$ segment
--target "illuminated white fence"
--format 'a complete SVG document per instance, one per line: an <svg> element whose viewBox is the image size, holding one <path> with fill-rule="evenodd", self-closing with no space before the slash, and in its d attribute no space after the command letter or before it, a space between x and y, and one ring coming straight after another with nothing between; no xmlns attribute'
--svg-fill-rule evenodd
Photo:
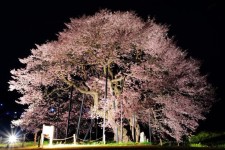
<svg viewBox="0 0 225 150"><path fill-rule="evenodd" d="M72 137L70 137L62 139L54 139L54 126L49 126L43 125L42 133L41 135L41 139L40 146L43 147L44 138L50 139L49 140L49 145L52 145L53 144L53 140L58 141L56 140L64 141L68 139L73 138L73 144L76 144L76 136L74 133Z"/></svg>

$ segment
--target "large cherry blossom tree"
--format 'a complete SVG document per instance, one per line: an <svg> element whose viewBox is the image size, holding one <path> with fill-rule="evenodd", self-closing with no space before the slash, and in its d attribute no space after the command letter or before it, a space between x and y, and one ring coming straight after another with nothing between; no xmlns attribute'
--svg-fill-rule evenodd
<svg viewBox="0 0 225 150"><path fill-rule="evenodd" d="M84 16L80 18L73 18L70 22L65 25L68 27L58 34L58 40L44 43L31 50L31 55L26 58L20 59L21 63L25 64L24 68L11 70L12 78L9 82L10 86L10 90L15 90L23 95L16 102L30 105L27 112L32 111L34 104L46 102L55 100L63 95L69 95L68 89L72 87L74 88L73 96L83 94L87 97L84 104L86 112L85 118L104 117L105 113L107 126L116 136L117 140L125 141L138 139L141 130L140 126L148 126L156 139L164 139L173 138L179 142L184 137L195 131L199 124L199 120L205 119L205 114L208 113L213 102L213 88L207 82L206 75L200 74L200 62L192 58L188 57L186 52L179 48L168 35L168 27L165 25L158 24L152 19L143 20L132 12L112 12L107 10L103 10L92 16ZM28 114L21 117L20 121L29 118ZM128 130L131 130L132 136L128 136ZM64 103L68 102L68 98L64 98ZM31 125L27 123L27 129ZM36 110L40 109L35 105ZM43 116L39 120L44 120Z"/></svg>

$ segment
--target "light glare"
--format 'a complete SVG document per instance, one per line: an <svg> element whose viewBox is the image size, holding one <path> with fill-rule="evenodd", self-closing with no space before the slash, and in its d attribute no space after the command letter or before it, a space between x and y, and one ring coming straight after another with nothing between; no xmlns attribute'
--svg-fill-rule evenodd
<svg viewBox="0 0 225 150"><path fill-rule="evenodd" d="M15 143L17 141L17 137L14 135L10 135L8 139L9 143Z"/></svg>

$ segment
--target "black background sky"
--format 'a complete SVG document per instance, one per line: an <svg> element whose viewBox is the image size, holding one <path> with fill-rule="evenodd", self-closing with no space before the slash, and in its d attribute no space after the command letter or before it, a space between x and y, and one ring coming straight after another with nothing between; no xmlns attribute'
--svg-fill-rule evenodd
<svg viewBox="0 0 225 150"><path fill-rule="evenodd" d="M0 2L0 47L1 51L0 66L1 73L0 74L0 131L5 124L9 122L10 114L23 111L22 107L14 102L20 96L14 92L8 92L8 82L10 79L10 70L14 68L18 68L22 66L17 59L29 56L31 48L35 48L35 44L41 44L49 40L57 40L56 34L65 28L65 23L69 22L70 18L80 17L83 15L92 15L101 9L117 10L124 11L134 11L139 16L145 19L149 16L155 18L158 23L169 25L169 35L173 36L178 46L187 51L189 56L202 61L201 73L208 74L208 80L213 86L217 88L216 94L218 101L212 108L212 110L205 121L200 123L199 129L210 130L221 130L225 131L225 123L223 123L225 119L225 75L224 71L225 67L224 49L225 7L222 0L165 0L80 0L68 1L64 0L62 1L47 1L11 2Z"/></svg>

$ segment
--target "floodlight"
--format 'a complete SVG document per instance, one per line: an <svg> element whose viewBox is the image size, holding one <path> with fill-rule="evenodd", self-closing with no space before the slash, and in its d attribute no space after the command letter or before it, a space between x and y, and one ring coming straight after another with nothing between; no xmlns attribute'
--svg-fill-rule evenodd
<svg viewBox="0 0 225 150"><path fill-rule="evenodd" d="M8 142L11 143L15 143L17 140L17 136L15 135L10 135L8 138Z"/></svg>

